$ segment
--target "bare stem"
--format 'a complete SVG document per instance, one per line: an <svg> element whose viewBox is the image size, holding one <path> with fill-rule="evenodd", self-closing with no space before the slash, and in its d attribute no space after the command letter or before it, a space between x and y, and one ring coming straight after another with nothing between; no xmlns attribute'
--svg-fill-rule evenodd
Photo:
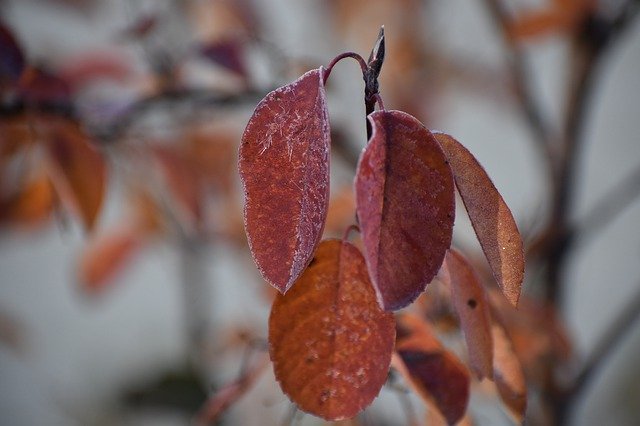
<svg viewBox="0 0 640 426"><path fill-rule="evenodd" d="M324 71L323 80L325 84L327 80L332 71L333 67L341 60L347 58L351 58L356 60L359 64L363 74L363 76L366 72L368 67L366 62L361 55L354 52L345 52L335 57L329 64Z"/></svg>

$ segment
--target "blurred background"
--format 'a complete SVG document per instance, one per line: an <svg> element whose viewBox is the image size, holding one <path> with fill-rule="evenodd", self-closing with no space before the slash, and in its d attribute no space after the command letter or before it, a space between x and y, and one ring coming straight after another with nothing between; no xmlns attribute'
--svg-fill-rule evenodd
<svg viewBox="0 0 640 426"><path fill-rule="evenodd" d="M640 24L637 1L330 0L162 0L2 0L0 6L2 77L0 243L0 425L188 425L210 392L231 381L264 350L272 290L261 279L250 257L242 225L242 196L236 170L237 149L244 126L258 101L269 91L349 50L367 56L382 24L386 25L386 56L380 83L386 107L410 112L430 128L452 134L477 156L512 210L529 249L525 292L555 309L571 343L559 379L570 380L595 352L602 358L570 411L569 425L631 425L640 422L640 322L634 322L640 282L640 148ZM343 61L334 69L327 87L332 131L332 198L326 236L339 236L355 217L351 188L356 158L366 141L362 76L355 62ZM324 424L320 420L295 413L267 367L255 384L220 419L221 424ZM384 389L379 399L358 420L362 425L405 424L404 408L392 391ZM474 424L512 424L498 402L473 396L470 411ZM453 240L469 254L480 251L464 211L458 210ZM557 199L559 187L568 193L564 204ZM422 412L420 399L411 397L416 412ZM536 418L535 401L526 415ZM560 244L571 231L571 245Z"/></svg>

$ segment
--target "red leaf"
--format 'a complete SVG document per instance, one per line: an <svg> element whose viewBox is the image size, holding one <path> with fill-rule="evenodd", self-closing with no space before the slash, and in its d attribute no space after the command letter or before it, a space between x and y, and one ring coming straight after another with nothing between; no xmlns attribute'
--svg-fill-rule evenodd
<svg viewBox="0 0 640 426"><path fill-rule="evenodd" d="M327 214L329 194L329 159L330 139L328 115L323 78L323 67L308 72L294 82L269 93L258 105L243 135L239 155L239 167L245 194L245 228L253 257L264 278L282 293L287 291L307 266L320 239Z"/></svg>
<svg viewBox="0 0 640 426"><path fill-rule="evenodd" d="M455 209L455 204L452 174L441 148L430 132L415 118L403 112L382 110L372 113L369 117L373 130L372 136L359 161L355 183L357 210L364 246L368 269L377 292L379 303L387 310L399 309L408 305L422 292L438 271L451 241Z"/></svg>
<svg viewBox="0 0 640 426"><path fill-rule="evenodd" d="M508 207L483 168L472 154L454 138L446 134L439 133L434 135L441 145L448 159L455 178L455 182L483 251L495 278L508 301L516 307L519 300L524 273L524 255L522 241L514 219Z"/></svg>
<svg viewBox="0 0 640 426"><path fill-rule="evenodd" d="M117 273L123 269L143 243L143 236L139 227L127 226L122 227L103 234L90 241L88 247L83 251L79 266L79 280L83 289L92 294L100 293L107 286Z"/></svg>
<svg viewBox="0 0 640 426"><path fill-rule="evenodd" d="M493 378L493 346L492 341L490 308L485 291L472 267L459 251L451 249L447 252L444 264L451 286L452 297L454 306L459 316L467 345L471 367L481 380L484 377Z"/></svg>
<svg viewBox="0 0 640 426"><path fill-rule="evenodd" d="M269 322L270 355L274 365L275 375L285 393L303 410L328 420L337 420L354 416L376 397L387 378L395 336L393 316L379 308L369 279L363 257L354 245L337 240L325 240L319 246L313 261L292 289L285 295L277 295L272 309Z"/></svg>
<svg viewBox="0 0 640 426"><path fill-rule="evenodd" d="M512 345L503 328L495 323L492 328L494 347L494 379L500 395L503 401L518 422L522 422L526 411L527 393L525 378L519 361L515 353Z"/></svg>
<svg viewBox="0 0 640 426"><path fill-rule="evenodd" d="M52 165L52 182L62 201L81 218L86 228L92 229L94 225L104 198L106 175L106 167L103 157L90 143L88 137L75 122L59 121L53 119L44 123L48 130L45 142Z"/></svg>
<svg viewBox="0 0 640 426"><path fill-rule="evenodd" d="M397 335L396 350L400 359L394 359L394 365L415 389L418 394L425 399L429 404L433 403L443 415L449 424L455 424L464 416L468 404L470 380L469 374L465 366L459 361L457 357L443 347L427 324L418 317L409 314L405 314L397 317Z"/></svg>

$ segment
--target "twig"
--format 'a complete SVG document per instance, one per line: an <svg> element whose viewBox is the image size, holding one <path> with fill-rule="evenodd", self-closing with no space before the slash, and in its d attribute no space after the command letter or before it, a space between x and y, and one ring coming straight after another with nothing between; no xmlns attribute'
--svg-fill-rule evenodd
<svg viewBox="0 0 640 426"><path fill-rule="evenodd" d="M567 407L568 409L590 382L594 375L600 368L602 364L608 357L618 346L635 321L640 317L640 290L633 298L596 345L588 359L583 366L568 390Z"/></svg>
<svg viewBox="0 0 640 426"><path fill-rule="evenodd" d="M199 426L214 423L226 410L249 390L253 386L268 363L268 357L266 353L261 355L252 365L243 366L237 379L220 388L216 393L207 400L196 416L195 424Z"/></svg>
<svg viewBox="0 0 640 426"><path fill-rule="evenodd" d="M614 186L614 190L610 191L594 204L595 205L587 214L577 226L573 228L568 237L572 243L574 239L578 239L582 242L591 237L606 224L611 222L617 215L621 213L637 199L640 195L640 165L636 169Z"/></svg>
<svg viewBox="0 0 640 426"><path fill-rule="evenodd" d="M510 73L512 77L516 95L525 118L533 134L533 140L539 153L552 175L555 173L554 159L555 155L552 148L552 133L537 104L530 87L528 69L525 56L512 39L508 29L510 18L503 3L499 0L483 0L502 34L507 52L507 57Z"/></svg>

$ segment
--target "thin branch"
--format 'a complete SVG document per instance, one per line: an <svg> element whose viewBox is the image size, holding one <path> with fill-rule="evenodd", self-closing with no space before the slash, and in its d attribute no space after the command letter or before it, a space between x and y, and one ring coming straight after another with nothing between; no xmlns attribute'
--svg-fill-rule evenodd
<svg viewBox="0 0 640 426"><path fill-rule="evenodd" d="M603 363L618 346L635 321L640 317L640 290L627 305L626 307L610 327L595 347L590 356L573 382L569 390L570 400L575 400L578 396L585 388L593 377L600 369Z"/></svg>
<svg viewBox="0 0 640 426"><path fill-rule="evenodd" d="M582 242L593 235L604 226L611 222L640 196L640 166L639 166L627 176L610 191L595 203L594 207L590 210L578 226L574 227L569 235L570 240L578 239Z"/></svg>
<svg viewBox="0 0 640 426"><path fill-rule="evenodd" d="M219 389L214 395L209 398L196 416L195 421L196 425L202 426L214 423L226 410L249 390L256 382L268 364L268 355L262 354L253 364L243 367L237 379Z"/></svg>
<svg viewBox="0 0 640 426"><path fill-rule="evenodd" d="M553 139L551 131L539 107L535 101L535 97L530 87L530 79L525 55L512 39L509 33L510 16L501 0L484 0L486 6L502 33L505 46L507 50L507 57L510 73L512 77L516 94L524 116L533 135L533 141L538 152L550 171L554 172L554 160L555 156L551 144Z"/></svg>

